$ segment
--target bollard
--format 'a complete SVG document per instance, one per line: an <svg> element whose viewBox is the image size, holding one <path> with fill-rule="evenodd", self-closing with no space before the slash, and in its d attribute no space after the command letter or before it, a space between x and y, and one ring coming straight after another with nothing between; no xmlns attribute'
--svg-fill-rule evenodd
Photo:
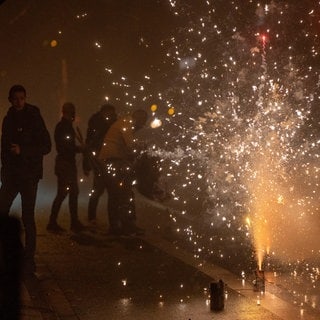
<svg viewBox="0 0 320 320"><path fill-rule="evenodd" d="M224 309L224 283L221 279L217 282L212 282L210 285L210 309L213 311L220 311Z"/></svg>

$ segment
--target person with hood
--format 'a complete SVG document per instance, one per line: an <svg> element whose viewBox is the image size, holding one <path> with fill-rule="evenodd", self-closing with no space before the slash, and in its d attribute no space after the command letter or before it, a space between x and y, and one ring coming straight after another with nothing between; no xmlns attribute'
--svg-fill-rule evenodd
<svg viewBox="0 0 320 320"><path fill-rule="evenodd" d="M10 90L8 98L11 106L3 120L2 126L1 145L1 160L2 164L1 169L0 208L0 216L8 216L11 207L14 200L19 193L21 197L22 217L25 232L24 251L24 264L23 268L25 273L34 273L36 269L34 258L36 247L36 237L35 206L37 193L38 183L43 176L43 157L51 151L51 141L50 136L40 112L39 108L26 102L26 89L21 85L13 85Z"/></svg>

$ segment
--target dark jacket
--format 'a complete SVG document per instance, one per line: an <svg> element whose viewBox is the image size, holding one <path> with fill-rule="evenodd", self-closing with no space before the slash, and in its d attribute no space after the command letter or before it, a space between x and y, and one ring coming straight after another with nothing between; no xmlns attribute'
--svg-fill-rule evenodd
<svg viewBox="0 0 320 320"><path fill-rule="evenodd" d="M11 106L3 120L2 126L1 147L1 159L2 163L1 174L2 179L6 178L30 179L41 179L43 176L43 156L47 154L51 151L51 141L50 136L39 110L36 106L26 104L22 110L17 110ZM19 144L21 153L18 155L13 154L10 150L12 144Z"/></svg>
<svg viewBox="0 0 320 320"><path fill-rule="evenodd" d="M77 153L81 152L81 147L76 145L75 131L72 124L72 121L62 117L58 123L55 128L54 137L57 153L55 167L55 175L72 175L76 174L76 162L75 157Z"/></svg>
<svg viewBox="0 0 320 320"><path fill-rule="evenodd" d="M91 171L92 165L90 157L92 157L92 152L95 152L97 155L101 149L105 134L116 120L117 119L116 115L107 119L102 116L101 110L92 115L89 120L88 125L85 143L87 148L84 158L83 165L83 169L87 171Z"/></svg>

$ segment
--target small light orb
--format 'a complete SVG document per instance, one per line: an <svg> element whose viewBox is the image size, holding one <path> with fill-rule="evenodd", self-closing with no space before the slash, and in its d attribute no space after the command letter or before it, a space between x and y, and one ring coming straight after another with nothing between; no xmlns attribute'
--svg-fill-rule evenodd
<svg viewBox="0 0 320 320"><path fill-rule="evenodd" d="M154 104L153 105L152 104L150 108L152 112L155 112L157 110L157 106L158 105Z"/></svg>
<svg viewBox="0 0 320 320"><path fill-rule="evenodd" d="M52 48L57 46L58 42L56 40L52 40L50 43L50 45Z"/></svg>
<svg viewBox="0 0 320 320"><path fill-rule="evenodd" d="M170 107L168 110L168 115L174 115L175 111L173 107Z"/></svg>

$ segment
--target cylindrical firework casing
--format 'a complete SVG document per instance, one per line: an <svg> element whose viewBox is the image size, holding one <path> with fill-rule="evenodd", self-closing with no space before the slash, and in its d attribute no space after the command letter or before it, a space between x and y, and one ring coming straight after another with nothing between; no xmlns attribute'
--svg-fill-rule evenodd
<svg viewBox="0 0 320 320"><path fill-rule="evenodd" d="M255 273L254 287L254 291L261 292L265 292L265 278L264 271L262 270L256 270Z"/></svg>
<svg viewBox="0 0 320 320"><path fill-rule="evenodd" d="M213 311L220 311L224 309L224 282L221 280L217 281L219 282L212 282L210 285L210 309Z"/></svg>

